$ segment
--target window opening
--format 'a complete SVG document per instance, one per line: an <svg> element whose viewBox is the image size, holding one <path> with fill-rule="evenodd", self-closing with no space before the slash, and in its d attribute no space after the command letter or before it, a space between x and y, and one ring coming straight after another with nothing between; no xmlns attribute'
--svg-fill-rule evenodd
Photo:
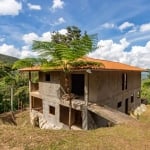
<svg viewBox="0 0 150 150"><path fill-rule="evenodd" d="M55 115L55 107L51 106L49 106L49 114Z"/></svg>
<svg viewBox="0 0 150 150"><path fill-rule="evenodd" d="M126 90L127 88L127 73L123 73L122 76L122 90Z"/></svg>
<svg viewBox="0 0 150 150"><path fill-rule="evenodd" d="M45 81L50 81L50 73L46 73L45 76Z"/></svg>
<svg viewBox="0 0 150 150"><path fill-rule="evenodd" d="M118 108L120 108L122 106L122 102L118 102L117 107Z"/></svg>

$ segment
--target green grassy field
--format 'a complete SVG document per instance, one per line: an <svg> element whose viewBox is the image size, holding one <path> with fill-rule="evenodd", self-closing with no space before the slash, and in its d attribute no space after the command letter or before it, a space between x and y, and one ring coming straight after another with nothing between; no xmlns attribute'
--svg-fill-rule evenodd
<svg viewBox="0 0 150 150"><path fill-rule="evenodd" d="M106 128L100 128L95 130L85 131L78 131L56 130L42 130L38 128L34 128L30 126L29 119L29 115L27 110L21 113L16 114L16 120L17 126L1 123L0 124L0 149L5 150L43 150L149 150L150 148L150 106L149 104L147 111L141 116L139 120L136 124L124 125L119 125L114 127Z"/></svg>

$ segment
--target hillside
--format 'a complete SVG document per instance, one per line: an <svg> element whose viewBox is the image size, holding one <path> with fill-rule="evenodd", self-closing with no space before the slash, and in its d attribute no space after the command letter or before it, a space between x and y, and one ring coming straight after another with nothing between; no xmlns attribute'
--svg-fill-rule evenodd
<svg viewBox="0 0 150 150"><path fill-rule="evenodd" d="M29 111L20 112L15 115L17 125L10 125L4 121L0 125L0 145L1 149L10 150L149 150L150 148L150 107L149 105L147 111L139 118L139 122L137 124L123 125L119 125L114 127L108 128L100 128L95 130L85 131L78 131L56 130L42 130L38 128L34 128L30 126L29 119Z"/></svg>
<svg viewBox="0 0 150 150"><path fill-rule="evenodd" d="M5 63L12 64L19 59L14 57L13 57L1 54L0 55L0 61Z"/></svg>

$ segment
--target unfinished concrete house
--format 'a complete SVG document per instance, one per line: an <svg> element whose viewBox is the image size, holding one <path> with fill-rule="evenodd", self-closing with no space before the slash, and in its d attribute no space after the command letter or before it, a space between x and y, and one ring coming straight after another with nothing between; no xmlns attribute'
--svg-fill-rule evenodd
<svg viewBox="0 0 150 150"><path fill-rule="evenodd" d="M82 59L86 61L93 62L101 63L104 65L97 67L81 67L71 68L70 77L70 87L72 95L71 102L71 129L85 129L85 130L97 128L125 122L126 120L130 120L129 114L136 108L141 104L140 94L141 90L141 73L143 69L116 62L109 61L96 59L86 57ZM69 100L65 97L68 97L64 89L64 74L63 70L59 68L54 69L50 69L46 71L41 69L40 67L33 67L29 68L24 68L20 71L28 71L30 76L32 72L38 72L39 78L39 83L32 83L31 75L30 78L29 86L30 94L30 109L31 123L34 124L36 119L38 123L40 128L50 128L59 129L63 128L68 129L69 115Z"/></svg>

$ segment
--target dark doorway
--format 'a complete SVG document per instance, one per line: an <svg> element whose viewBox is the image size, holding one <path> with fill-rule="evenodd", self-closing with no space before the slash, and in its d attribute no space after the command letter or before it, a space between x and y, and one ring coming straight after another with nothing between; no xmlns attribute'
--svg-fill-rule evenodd
<svg viewBox="0 0 150 150"><path fill-rule="evenodd" d="M72 74L71 77L72 83L72 87L71 92L80 96L83 96L84 94L84 74Z"/></svg>
<svg viewBox="0 0 150 150"><path fill-rule="evenodd" d="M128 114L128 99L126 99L125 102L125 113Z"/></svg>

